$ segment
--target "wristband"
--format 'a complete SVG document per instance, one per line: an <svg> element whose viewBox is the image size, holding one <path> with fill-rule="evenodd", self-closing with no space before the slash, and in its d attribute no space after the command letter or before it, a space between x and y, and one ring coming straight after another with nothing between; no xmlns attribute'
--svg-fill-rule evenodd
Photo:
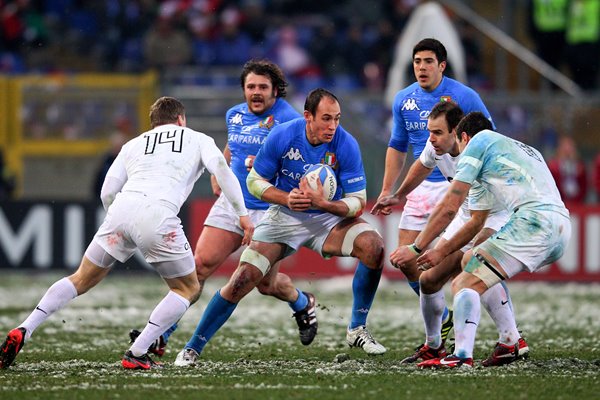
<svg viewBox="0 0 600 400"><path fill-rule="evenodd" d="M420 255L422 252L422 250L418 248L415 244L416 243L414 243L407 246L409 250L411 250L416 255Z"/></svg>

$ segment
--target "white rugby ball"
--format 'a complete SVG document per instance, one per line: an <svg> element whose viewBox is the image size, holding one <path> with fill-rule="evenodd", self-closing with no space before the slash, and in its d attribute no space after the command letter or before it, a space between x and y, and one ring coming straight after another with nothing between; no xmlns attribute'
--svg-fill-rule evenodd
<svg viewBox="0 0 600 400"><path fill-rule="evenodd" d="M323 164L314 164L305 172L304 177L306 177L309 185L312 189L317 189L317 179L320 180L323 188L323 195L327 200L331 200L334 196L337 190L337 182L335 174L333 170L329 165Z"/></svg>

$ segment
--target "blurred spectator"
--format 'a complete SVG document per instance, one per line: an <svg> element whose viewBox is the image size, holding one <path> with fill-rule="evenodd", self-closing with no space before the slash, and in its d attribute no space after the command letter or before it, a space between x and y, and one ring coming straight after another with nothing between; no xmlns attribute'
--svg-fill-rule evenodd
<svg viewBox="0 0 600 400"><path fill-rule="evenodd" d="M100 200L100 193L106 175L110 167L116 158L122 147L126 142L133 138L134 134L134 128L132 123L127 117L121 117L116 122L116 130L109 136L110 144L110 148L104 156L102 162L95 175L93 190L94 199Z"/></svg>
<svg viewBox="0 0 600 400"><path fill-rule="evenodd" d="M587 176L586 165L579 157L575 142L572 137L564 136L559 141L558 147L554 158L548 162L549 168L556 182L562 198L566 202L581 203L585 201L587 190Z"/></svg>
<svg viewBox="0 0 600 400"><path fill-rule="evenodd" d="M172 66L179 66L187 64L191 59L191 55L192 43L188 36L174 27L174 20L170 17L162 14L158 19L153 27L149 30L144 38L144 45L143 52L146 63L148 67L154 67L160 70Z"/></svg>
<svg viewBox="0 0 600 400"><path fill-rule="evenodd" d="M565 33L567 24L569 0L530 0L528 6L529 28L530 35L535 44L537 54L546 62L556 69L559 69L564 59Z"/></svg>
<svg viewBox="0 0 600 400"><path fill-rule="evenodd" d="M234 8L227 8L221 15L221 32L214 43L216 56L215 57L215 65L234 66L242 65L248 60L253 58L252 49L252 42L249 35L238 28L241 21L241 14ZM260 55L255 56L260 57Z"/></svg>
<svg viewBox="0 0 600 400"><path fill-rule="evenodd" d="M308 76L320 75L317 67L312 63L310 55L306 49L300 45L296 28L293 25L287 24L280 28L277 34L277 41L273 50L274 54L271 58L275 63L279 65L287 76L293 79Z"/></svg>
<svg viewBox="0 0 600 400"><path fill-rule="evenodd" d="M10 170L5 163L4 158L4 153L3 149L0 149L0 201L7 200L11 199L14 194L16 186L16 179L14 175Z"/></svg>
<svg viewBox="0 0 600 400"><path fill-rule="evenodd" d="M584 90L593 90L597 88L600 68L600 0L571 0L566 35L566 40L567 46L566 50L567 62L569 66L573 80Z"/></svg>

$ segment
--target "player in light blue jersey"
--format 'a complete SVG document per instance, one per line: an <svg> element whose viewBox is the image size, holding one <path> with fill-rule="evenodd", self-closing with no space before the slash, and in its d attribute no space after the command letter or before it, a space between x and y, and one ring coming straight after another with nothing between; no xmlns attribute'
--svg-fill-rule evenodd
<svg viewBox="0 0 600 400"><path fill-rule="evenodd" d="M226 114L228 137L227 144L223 152L242 188L245 204L253 223L258 224L269 205L251 195L246 187L246 179L254 158L272 129L282 123L300 117L299 113L285 100L287 83L284 74L277 65L267 60L250 60L243 67L240 79L245 101L229 109ZM233 207L221 191L214 176L210 176L213 192L219 197L211 209L204 223L204 227L197 242L194 255L201 293L205 282L229 256L241 247L243 235L238 218ZM316 333L317 323L309 324L309 320L316 320L315 300L312 294L294 289L293 283L287 275L280 273L268 284L259 285L259 292L288 302L293 311L300 330L300 338L303 344L310 344ZM150 347L150 351L162 357L170 335L178 328L176 323ZM131 330L130 335L132 342L138 336L139 330Z"/></svg>
<svg viewBox="0 0 600 400"><path fill-rule="evenodd" d="M257 156L247 180L248 190L258 198L271 204L263 220L258 224L251 244L242 254L238 268L225 286L216 293L206 309L192 340L187 344L182 356L176 360L176 365L192 365L206 344L231 315L240 300L259 284L273 279L278 269L277 262L292 254L302 246L310 248L327 258L333 256L351 256L359 259L352 286L354 297L351 321L346 334L346 342L352 347L360 347L369 354L382 354L387 350L373 338L366 327L366 320L380 280L384 253L382 237L360 217L366 202L366 182L358 142L339 125L341 114L339 102L333 94L323 89L315 89L306 98L304 117L280 125L273 129ZM340 190L330 202L323 197L321 187L312 190L303 176L308 168L317 163L327 163L334 169Z"/></svg>
<svg viewBox="0 0 600 400"><path fill-rule="evenodd" d="M425 248L449 225L474 184L479 183L505 208L512 213L506 223L499 231L465 254L463 260L464 270L453 280L456 344L454 354L420 363L419 367L449 368L473 365L473 350L476 331L480 318L480 296L497 283L510 278L522 271L533 272L556 261L562 256L570 238L571 228L569 213L562 201L554 180L541 154L535 149L525 144L490 130L479 131L479 127L486 116L476 111L464 117L457 127L461 155L454 178L447 193L434 210L425 228L417 237L414 244L418 248ZM493 352L496 357L511 357L518 353L518 331L503 344L498 344ZM414 258L413 253L404 246L398 252L394 261L401 263ZM416 260L418 264L432 261L424 254Z"/></svg>
<svg viewBox="0 0 600 400"><path fill-rule="evenodd" d="M447 52L442 43L436 39L426 38L417 43L413 49L413 71L417 81L396 94L392 109L393 123L391 136L386 154L384 178L379 199L391 195L404 167L409 144L411 145L414 158L417 161L428 140L427 120L431 110L439 101L451 101L459 105L464 112L481 111L491 120L491 116L479 96L475 91L459 82L444 76L447 61ZM437 167L424 181L406 197L406 201L399 224L398 246L405 246L413 243L415 238L424 227L431 212L450 184ZM420 272L413 260L400 268L406 277L411 288L419 295L419 280ZM443 339L446 339L452 326L452 315L445 308L443 316L444 324L442 330ZM389 207L377 211L385 215L392 211Z"/></svg>

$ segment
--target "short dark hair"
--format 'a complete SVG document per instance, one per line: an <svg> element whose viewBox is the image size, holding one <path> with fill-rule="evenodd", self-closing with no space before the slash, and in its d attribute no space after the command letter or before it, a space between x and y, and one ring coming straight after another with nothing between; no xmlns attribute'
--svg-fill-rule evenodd
<svg viewBox="0 0 600 400"><path fill-rule="evenodd" d="M443 101L436 104L432 109L430 113L428 118L433 119L437 118L442 115L444 115L449 131L452 131L458 124L464 116L462 109L455 103L451 101Z"/></svg>
<svg viewBox="0 0 600 400"><path fill-rule="evenodd" d="M478 133L483 130L493 130L493 126L490 120L481 112L471 112L463 117L456 128L458 136L464 132L470 137L472 137Z"/></svg>
<svg viewBox="0 0 600 400"><path fill-rule="evenodd" d="M416 53L422 51L431 51L435 54L438 61L440 63L447 60L447 53L446 49L442 43L436 39L430 38L425 38L420 41L414 46L413 51L412 57L414 58Z"/></svg>
<svg viewBox="0 0 600 400"><path fill-rule="evenodd" d="M250 73L266 76L270 79L274 89L277 89L277 93L276 97L283 98L287 96L286 88L287 84L284 73L278 65L266 59L252 59L244 64L240 78L241 87L244 89L246 76Z"/></svg>
<svg viewBox="0 0 600 400"><path fill-rule="evenodd" d="M328 97L334 100L339 103L338 98L332 93L325 89L321 88L318 88L311 91L308 95L305 102L304 109L305 111L309 111L313 116L316 115L316 111L320 102L324 97Z"/></svg>
<svg viewBox="0 0 600 400"><path fill-rule="evenodd" d="M184 116L185 114L185 108L180 101L172 97L161 97L154 102L150 108L149 116L151 128L162 125L176 123L179 115Z"/></svg>

